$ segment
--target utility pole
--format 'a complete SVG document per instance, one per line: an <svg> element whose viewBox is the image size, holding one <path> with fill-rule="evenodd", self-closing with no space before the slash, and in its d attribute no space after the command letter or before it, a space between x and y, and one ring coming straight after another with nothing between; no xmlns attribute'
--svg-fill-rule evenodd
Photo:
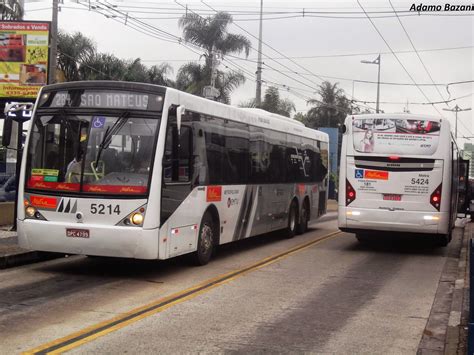
<svg viewBox="0 0 474 355"><path fill-rule="evenodd" d="M258 56L257 72L256 73L257 77L256 82L256 106L260 108L261 102L261 98L262 76L262 35L263 13L263 0L261 0L260 14L259 33Z"/></svg>
<svg viewBox="0 0 474 355"><path fill-rule="evenodd" d="M48 80L48 84L52 84L56 82L56 77L57 55L57 48L58 26L58 18L59 4L59 0L53 0L52 16L51 29L50 28L51 33L50 52L49 65Z"/></svg>
<svg viewBox="0 0 474 355"><path fill-rule="evenodd" d="M455 139L457 140L457 131L458 116L458 112L467 111L471 110L471 108L463 109L461 109L457 104L453 109L449 109L443 108L444 111L448 111L455 112Z"/></svg>

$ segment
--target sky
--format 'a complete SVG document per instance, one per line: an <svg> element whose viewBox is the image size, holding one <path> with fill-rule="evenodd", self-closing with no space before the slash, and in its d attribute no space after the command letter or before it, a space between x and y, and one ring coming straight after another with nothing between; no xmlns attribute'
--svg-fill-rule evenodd
<svg viewBox="0 0 474 355"><path fill-rule="evenodd" d="M306 101L311 98L319 99L315 91L323 79L338 84L349 98L357 99L362 109L367 106L375 108L378 65L364 64L360 60L373 61L381 54L380 108L387 113L402 112L407 109L412 113L447 117L454 128L455 114L444 109L453 109L456 104L463 109L474 108L473 83L446 85L450 83L473 80L474 11L421 13L409 12L412 2L383 0L377 1L358 0L348 1L278 1L263 0L263 91L270 85L277 85L281 96L294 101L298 112L306 112L310 107ZM243 71L247 82L232 93L231 99L234 106L255 96L255 77L258 42L258 13L260 9L260 0L229 1L219 0L200 1L172 0L90 0L91 9L88 0L64 0L59 15L59 29L68 32L80 31L95 42L99 51L113 54L124 59L141 58L144 64L151 65L167 62L173 67L175 76L181 65L191 61L202 61L200 54L177 41L182 35L177 19L188 11L207 16L218 10L232 13L235 22L228 28L229 32L242 34L251 40L253 49L247 59L242 53L239 58L225 57L219 69ZM25 20L51 20L51 0L25 0ZM458 113L458 144L474 143L474 128L472 110ZM454 5L471 5L471 2L448 1ZM440 5L444 9L445 1L430 1L430 5ZM451 102L432 105L431 102L450 101ZM411 84L407 85L389 85L385 83ZM399 16L394 16L392 4ZM473 137L468 140L460 137Z"/></svg>

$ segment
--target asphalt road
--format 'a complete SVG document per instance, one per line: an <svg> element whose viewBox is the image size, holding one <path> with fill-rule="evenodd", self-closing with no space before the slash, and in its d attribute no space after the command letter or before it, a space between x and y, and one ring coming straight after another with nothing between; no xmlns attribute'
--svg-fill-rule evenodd
<svg viewBox="0 0 474 355"><path fill-rule="evenodd" d="M162 262L148 262L95 259L77 256L30 265L0 272L0 353L17 353L41 346L50 347L52 341L75 333L75 337L60 343L73 353L115 353L254 352L383 353L415 353L424 331L447 255L447 248L438 248L425 239L395 239L383 237L378 241L362 246L351 234L339 233L274 260L270 259L258 267L222 280L218 276L244 268L297 246L320 239L337 230L337 222L333 213L327 216L304 235L288 240L276 235L267 235L223 247L216 259L204 267L190 267L184 257ZM153 311L140 313L137 307L153 304ZM182 295L172 301L161 301L173 294ZM208 286L197 291L191 287L199 284ZM116 324L108 322L115 317ZM92 331L84 331L89 326Z"/></svg>

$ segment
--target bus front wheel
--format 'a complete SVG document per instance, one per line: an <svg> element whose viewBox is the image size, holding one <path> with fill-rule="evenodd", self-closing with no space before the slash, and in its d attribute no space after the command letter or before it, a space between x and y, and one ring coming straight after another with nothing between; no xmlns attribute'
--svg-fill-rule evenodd
<svg viewBox="0 0 474 355"><path fill-rule="evenodd" d="M192 258L193 263L198 266L206 265L210 260L214 250L215 245L216 235L215 231L214 224L212 217L209 213L206 213L203 218L200 227L197 246L197 250L193 253Z"/></svg>

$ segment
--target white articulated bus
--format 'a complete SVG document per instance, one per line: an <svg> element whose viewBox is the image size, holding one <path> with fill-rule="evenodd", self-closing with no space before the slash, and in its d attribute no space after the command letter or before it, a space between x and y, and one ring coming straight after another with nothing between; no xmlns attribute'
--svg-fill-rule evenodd
<svg viewBox="0 0 474 355"><path fill-rule="evenodd" d="M18 218L19 244L27 249L65 253L150 259L164 259L192 252L197 263L206 264L217 245L280 229L286 229L289 236L306 231L308 223L326 212L328 177L328 135L308 128L295 120L258 110L234 108L169 88L145 84L118 82L78 82L46 86L39 94L25 148L20 180Z"/></svg>
<svg viewBox="0 0 474 355"><path fill-rule="evenodd" d="M452 137L448 120L441 118L407 114L370 114L362 115L348 116L345 122L342 144L339 187L338 216L339 227L342 231L353 232L359 240L363 240L367 234L383 231L396 232L419 233L433 235L442 246L449 243L457 214L459 161L457 146Z"/></svg>

